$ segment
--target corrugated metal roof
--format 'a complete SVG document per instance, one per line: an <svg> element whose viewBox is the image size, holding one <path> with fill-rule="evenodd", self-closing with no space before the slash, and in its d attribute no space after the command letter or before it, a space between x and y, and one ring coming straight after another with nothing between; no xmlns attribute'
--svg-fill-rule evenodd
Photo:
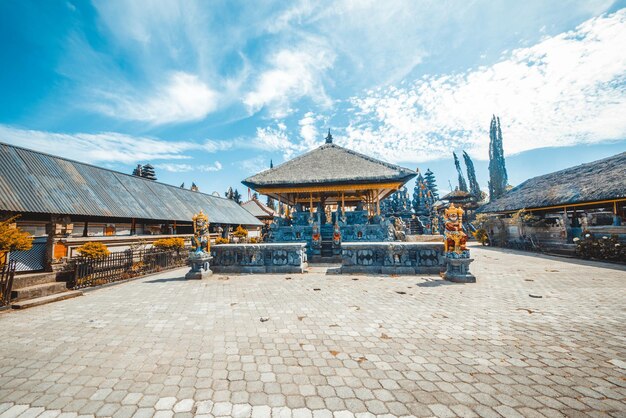
<svg viewBox="0 0 626 418"><path fill-rule="evenodd" d="M209 217L211 223L261 225L260 221L232 200L212 196L82 163L61 158L11 145L0 143L0 209L9 211L128 218L164 220L190 221L193 215L202 209Z"/></svg>

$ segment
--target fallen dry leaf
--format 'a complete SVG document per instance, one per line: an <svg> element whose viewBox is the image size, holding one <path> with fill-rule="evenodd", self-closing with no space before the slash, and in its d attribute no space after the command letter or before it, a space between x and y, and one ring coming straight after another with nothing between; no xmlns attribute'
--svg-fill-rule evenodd
<svg viewBox="0 0 626 418"><path fill-rule="evenodd" d="M339 352L334 350L331 350L330 353L332 355L335 357L339 354Z"/></svg>
<svg viewBox="0 0 626 418"><path fill-rule="evenodd" d="M392 338L387 335L388 334L382 333L381 337L379 338L384 339L390 339Z"/></svg>

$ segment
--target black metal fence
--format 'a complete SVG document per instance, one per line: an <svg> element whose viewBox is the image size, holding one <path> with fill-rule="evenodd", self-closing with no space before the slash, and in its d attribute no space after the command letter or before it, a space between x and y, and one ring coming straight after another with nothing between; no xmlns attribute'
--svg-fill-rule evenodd
<svg viewBox="0 0 626 418"><path fill-rule="evenodd" d="M69 287L76 289L100 285L129 279L135 277L174 268L186 266L189 253L185 250L179 252L175 251L164 251L150 250L134 251L128 250L123 252L114 253L102 258L96 258L78 257L73 260L74 274L70 280Z"/></svg>
<svg viewBox="0 0 626 418"><path fill-rule="evenodd" d="M10 304L11 295L14 277L16 269L16 261L10 261L2 265L0 272L0 307L7 306Z"/></svg>
<svg viewBox="0 0 626 418"><path fill-rule="evenodd" d="M47 236L34 237L31 249L24 251L12 251L9 255L9 259L16 261L16 271L20 272L31 271L40 271L45 269L46 263Z"/></svg>

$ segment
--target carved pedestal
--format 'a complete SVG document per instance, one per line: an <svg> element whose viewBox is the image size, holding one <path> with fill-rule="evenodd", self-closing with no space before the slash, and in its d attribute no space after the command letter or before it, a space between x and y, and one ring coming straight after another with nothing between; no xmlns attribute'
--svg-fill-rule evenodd
<svg viewBox="0 0 626 418"><path fill-rule="evenodd" d="M210 277L213 273L210 269L210 264L209 263L211 256L207 253L203 251L197 251L191 253L189 259L191 264L191 268L189 272L185 275L185 279L192 280L199 280L204 279Z"/></svg>
<svg viewBox="0 0 626 418"><path fill-rule="evenodd" d="M475 283L476 279L474 275L469 272L469 265L474 260L469 257L469 250L466 250L461 253L450 252L446 254L446 270L444 274L444 279L452 282L463 283Z"/></svg>

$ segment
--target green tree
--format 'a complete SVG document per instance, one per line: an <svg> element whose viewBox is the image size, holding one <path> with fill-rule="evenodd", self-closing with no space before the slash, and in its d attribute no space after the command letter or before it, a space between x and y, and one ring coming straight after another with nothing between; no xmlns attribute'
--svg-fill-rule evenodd
<svg viewBox="0 0 626 418"><path fill-rule="evenodd" d="M468 192L467 184L463 176L460 164L460 162L455 152L453 152L454 161L455 165L458 175L458 184L459 190Z"/></svg>
<svg viewBox="0 0 626 418"><path fill-rule="evenodd" d="M471 194L475 197L477 201L480 201L482 197L482 192L479 185L477 181L475 170L473 162L468 154L463 150L463 155L467 171L467 175L469 184L469 190Z"/></svg>
<svg viewBox="0 0 626 418"><path fill-rule="evenodd" d="M493 115L490 128L490 138L489 155L490 159L489 166L489 173L490 177L489 184L489 190L490 200L492 201L500 197L506 192L508 180L508 177L506 169L503 148L503 141L500 121L499 117Z"/></svg>

